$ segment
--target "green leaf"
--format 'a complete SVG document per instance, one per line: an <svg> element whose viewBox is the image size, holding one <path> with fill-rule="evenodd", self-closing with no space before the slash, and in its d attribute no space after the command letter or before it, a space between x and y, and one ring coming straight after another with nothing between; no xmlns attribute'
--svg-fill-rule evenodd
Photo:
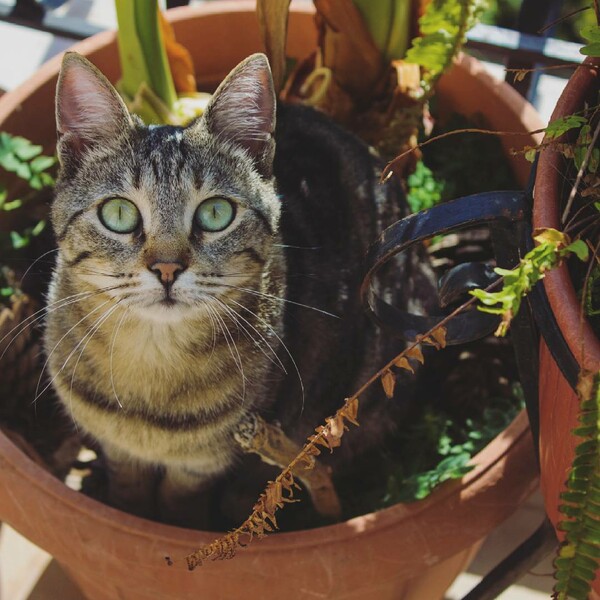
<svg viewBox="0 0 600 600"><path fill-rule="evenodd" d="M42 153L42 146L32 144L30 141L25 138L18 136L13 136L10 141L10 147L12 152L22 161L28 161Z"/></svg>
<svg viewBox="0 0 600 600"><path fill-rule="evenodd" d="M594 466L598 458L592 453L588 453L576 457L572 463L572 467L589 466Z"/></svg>
<svg viewBox="0 0 600 600"><path fill-rule="evenodd" d="M27 181L31 180L32 174L31 169L28 163L20 163L15 170L15 173L21 178Z"/></svg>
<svg viewBox="0 0 600 600"><path fill-rule="evenodd" d="M540 247L538 247L537 252L539 253L541 248L545 246L547 249L547 243L555 246L559 245L563 245L567 243L567 239L566 235L562 232L552 228L547 228L537 232L534 236L534 240L540 243Z"/></svg>
<svg viewBox="0 0 600 600"><path fill-rule="evenodd" d="M1 206L3 211L11 211L20 208L23 204L22 200L18 199L15 199L15 200L8 202L3 203Z"/></svg>
<svg viewBox="0 0 600 600"><path fill-rule="evenodd" d="M29 237L26 235L22 235L18 232L14 231L11 231L10 234L11 243L14 249L20 249L25 247L29 245L30 241Z"/></svg>
<svg viewBox="0 0 600 600"><path fill-rule="evenodd" d="M573 435L581 437L586 437L586 438L591 436L595 433L597 428L594 424L589 426L584 426L578 427L572 430Z"/></svg>
<svg viewBox="0 0 600 600"><path fill-rule="evenodd" d="M579 566L583 568L590 569L588 570L595 571L598 567L598 561L583 555L576 555L574 558L574 563ZM562 560L561 558L556 560Z"/></svg>
<svg viewBox="0 0 600 600"><path fill-rule="evenodd" d="M433 207L441 201L445 183L436 179L432 171L427 167L423 161L418 161L416 165L415 170L407 179L407 200L412 212L416 212Z"/></svg>
<svg viewBox="0 0 600 600"><path fill-rule="evenodd" d="M594 42L584 46L580 49L580 53L583 55L596 57L600 57L600 42Z"/></svg>
<svg viewBox="0 0 600 600"><path fill-rule="evenodd" d="M576 506L568 505L563 504L558 507L559 512L573 518L578 517L581 513L582 509Z"/></svg>
<svg viewBox="0 0 600 600"><path fill-rule="evenodd" d="M527 150L524 155L525 159L532 164L535 160L538 151L537 148L532 148L528 150Z"/></svg>
<svg viewBox="0 0 600 600"><path fill-rule="evenodd" d="M594 545L589 544L585 541L581 541L578 545L578 550L585 556L596 559L600 559L600 548Z"/></svg>
<svg viewBox="0 0 600 600"><path fill-rule="evenodd" d="M31 170L35 173L40 173L50 168L55 165L56 161L55 157L45 156L38 156L32 160L30 164Z"/></svg>
<svg viewBox="0 0 600 600"><path fill-rule="evenodd" d="M554 139L559 137L572 129L581 127L587 123L587 119L584 117L576 115L568 115L566 116L551 122L547 125L545 132L546 137Z"/></svg>
<svg viewBox="0 0 600 600"><path fill-rule="evenodd" d="M592 42L600 42L600 27L596 24L592 24L590 25L586 25L580 28L580 33L581 37L586 40Z"/></svg>
<svg viewBox="0 0 600 600"><path fill-rule="evenodd" d="M4 168L7 171L11 172L15 172L19 168L22 163L13 153L7 153L0 156L0 167Z"/></svg>
<svg viewBox="0 0 600 600"><path fill-rule="evenodd" d="M31 235L35 237L36 236L43 232L47 224L45 220L40 220L31 230Z"/></svg>
<svg viewBox="0 0 600 600"><path fill-rule="evenodd" d="M598 441L593 439L591 440L587 440L581 443L577 446L575 451L576 455L580 455L589 454L593 456L595 455L598 449Z"/></svg>

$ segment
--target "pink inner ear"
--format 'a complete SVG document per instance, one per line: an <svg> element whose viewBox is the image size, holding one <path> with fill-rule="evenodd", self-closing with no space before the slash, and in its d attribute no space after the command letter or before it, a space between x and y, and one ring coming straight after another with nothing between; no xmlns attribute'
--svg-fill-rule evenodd
<svg viewBox="0 0 600 600"><path fill-rule="evenodd" d="M226 139L246 149L255 159L262 156L267 146L271 143L275 120L275 100L271 76L266 60L251 59L246 63L235 69L217 93L209 110L209 126L213 133L222 139Z"/></svg>
<svg viewBox="0 0 600 600"><path fill-rule="evenodd" d="M70 65L62 75L57 100L57 109L58 129L61 134L69 133L92 140L116 135L122 130L123 118L129 119L128 115L124 114L124 108L114 90L107 88L106 84L92 71L83 65Z"/></svg>

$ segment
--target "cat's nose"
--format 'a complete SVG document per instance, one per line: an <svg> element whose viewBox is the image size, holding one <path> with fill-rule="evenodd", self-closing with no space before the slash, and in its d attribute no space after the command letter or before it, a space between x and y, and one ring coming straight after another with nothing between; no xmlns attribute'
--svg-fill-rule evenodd
<svg viewBox="0 0 600 600"><path fill-rule="evenodd" d="M179 262L157 262L149 266L149 269L157 275L162 284L168 287L172 285L176 279L178 275L186 269L185 265Z"/></svg>

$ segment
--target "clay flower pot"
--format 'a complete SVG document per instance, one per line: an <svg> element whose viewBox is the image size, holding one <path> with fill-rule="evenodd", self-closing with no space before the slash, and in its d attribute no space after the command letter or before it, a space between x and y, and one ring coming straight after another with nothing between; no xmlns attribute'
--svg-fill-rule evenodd
<svg viewBox="0 0 600 600"><path fill-rule="evenodd" d="M542 340L540 346L540 373L539 380L541 485L547 513L554 526L565 517L558 513L559 495L564 489L578 439L570 432L576 427L579 403L577 396L563 375L546 343ZM543 284L555 319L566 344L581 367L594 371L600 370L600 342L585 318L581 319L581 306L566 264L546 274ZM561 202L565 193L570 192L570 185L564 183L565 160L559 152L548 150L540 154L535 183L533 223L534 227L549 227L560 229ZM600 66L600 61L587 59L576 71L569 81L557 103L551 121L583 110L585 101L596 102L600 83L598 69L589 65ZM593 587L596 594L600 594L600 581L596 580ZM558 532L560 539L565 536L562 532Z"/></svg>
<svg viewBox="0 0 600 600"><path fill-rule="evenodd" d="M434 600L440 598L457 574L466 566L483 537L508 517L537 486L537 470L526 416L522 414L474 459L475 468L461 480L442 485L425 501L408 505L398 505L331 526L292 533L281 532L251 544L232 560L209 563L189 574L182 560L168 568L162 556L182 557L216 535L173 527L129 516L73 491L25 456L7 437L0 433L0 518L53 555L70 574L88 598L141 600L160 599L303 598L312 597L365 600ZM211 89L245 56L261 49L253 2L227 1L170 11L178 40L191 50L202 89ZM464 56L440 84L440 94L448 108L466 113L486 112L491 128L512 131L531 131L541 126L534 110L512 89L488 75L477 61ZM52 149L55 138L53 96L60 60L59 56L42 67L32 79L0 100L0 129L25 136ZM102 33L72 48L88 57L114 82L119 75L115 33ZM302 59L315 47L316 39L310 8L297 8L290 15L289 55ZM523 186L529 166L517 158L511 158ZM506 142L509 147L534 142L521 137Z"/></svg>

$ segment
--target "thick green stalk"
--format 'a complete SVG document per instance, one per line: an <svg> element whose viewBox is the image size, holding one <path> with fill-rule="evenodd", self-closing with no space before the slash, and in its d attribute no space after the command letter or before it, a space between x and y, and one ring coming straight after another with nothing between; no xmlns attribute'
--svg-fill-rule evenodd
<svg viewBox="0 0 600 600"><path fill-rule="evenodd" d="M176 93L160 29L158 15L158 6L156 0L149 2L145 0L133 0L135 20L140 44L148 68L149 80L149 86L154 92L171 110L177 99Z"/></svg>
<svg viewBox="0 0 600 600"><path fill-rule="evenodd" d="M411 8L412 0L354 0L354 4L358 8L375 43L382 54L382 59L386 62L404 57L409 44Z"/></svg>
<svg viewBox="0 0 600 600"><path fill-rule="evenodd" d="M135 4L130 0L115 0L118 27L117 31L119 52L122 75L119 85L122 92L129 98L133 98L143 82L150 83L150 77L142 48L139 42L135 18Z"/></svg>
<svg viewBox="0 0 600 600"><path fill-rule="evenodd" d="M361 14L375 44L380 51L384 54L387 47L394 15L396 0L354 0L354 4ZM400 3L406 0L399 0Z"/></svg>
<svg viewBox="0 0 600 600"><path fill-rule="evenodd" d="M410 42L410 33L412 0L396 0L394 4L393 19L390 25L389 37L387 43L385 53L385 57L387 61L404 58Z"/></svg>

